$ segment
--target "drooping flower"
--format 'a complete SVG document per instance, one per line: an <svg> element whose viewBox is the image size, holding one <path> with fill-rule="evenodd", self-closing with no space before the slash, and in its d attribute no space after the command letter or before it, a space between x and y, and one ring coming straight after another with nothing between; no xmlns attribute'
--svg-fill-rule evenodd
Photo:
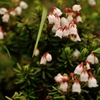
<svg viewBox="0 0 100 100"><path fill-rule="evenodd" d="M73 21L73 16L72 15L68 15L67 19L69 23Z"/></svg>
<svg viewBox="0 0 100 100"><path fill-rule="evenodd" d="M46 54L46 59L49 63L52 59L52 55L50 53L46 52L45 56Z"/></svg>
<svg viewBox="0 0 100 100"><path fill-rule="evenodd" d="M73 57L78 58L80 54L80 51L76 49L75 50L73 53Z"/></svg>
<svg viewBox="0 0 100 100"><path fill-rule="evenodd" d="M1 25L0 28L0 39L4 39L4 35Z"/></svg>
<svg viewBox="0 0 100 100"><path fill-rule="evenodd" d="M76 79L73 85L72 86L72 92L75 92L80 93L81 91L81 87L77 79Z"/></svg>
<svg viewBox="0 0 100 100"><path fill-rule="evenodd" d="M0 8L0 15L3 15L7 12L9 11L5 8Z"/></svg>
<svg viewBox="0 0 100 100"><path fill-rule="evenodd" d="M80 74L82 73L83 69L83 62L81 63L75 68L74 73L75 74L81 75Z"/></svg>
<svg viewBox="0 0 100 100"><path fill-rule="evenodd" d="M98 87L97 81L94 77L93 75L90 75L88 82L88 87L92 88L93 87Z"/></svg>
<svg viewBox="0 0 100 100"><path fill-rule="evenodd" d="M60 90L64 92L67 92L68 84L67 82L61 82L61 83L59 87Z"/></svg>
<svg viewBox="0 0 100 100"><path fill-rule="evenodd" d="M62 36L64 37L68 37L69 33L69 27L68 26L64 26L66 27L64 28Z"/></svg>
<svg viewBox="0 0 100 100"><path fill-rule="evenodd" d="M23 9L27 9L28 8L28 4L26 2L22 1L20 1L19 6Z"/></svg>
<svg viewBox="0 0 100 100"><path fill-rule="evenodd" d="M62 14L61 10L56 7L53 7L53 14L60 16L62 15Z"/></svg>
<svg viewBox="0 0 100 100"><path fill-rule="evenodd" d="M10 14L10 15L15 16L16 14L16 13L15 9L11 9Z"/></svg>
<svg viewBox="0 0 100 100"><path fill-rule="evenodd" d="M22 12L22 8L19 6L18 5L15 9L16 15L20 16Z"/></svg>
<svg viewBox="0 0 100 100"><path fill-rule="evenodd" d="M45 56L44 55L41 57L40 64L46 65L47 61Z"/></svg>
<svg viewBox="0 0 100 100"><path fill-rule="evenodd" d="M68 20L64 17L63 16L60 20L60 21L62 28L67 27L65 26L69 26L69 24Z"/></svg>
<svg viewBox="0 0 100 100"><path fill-rule="evenodd" d="M55 16L51 13L50 13L47 18L48 18L49 24L51 24L55 23Z"/></svg>
<svg viewBox="0 0 100 100"><path fill-rule="evenodd" d="M55 81L59 83L63 81L62 80L63 76L59 73L58 72L57 76L54 77Z"/></svg>
<svg viewBox="0 0 100 100"><path fill-rule="evenodd" d="M39 54L39 49L37 48L34 54L36 56L40 55Z"/></svg>
<svg viewBox="0 0 100 100"><path fill-rule="evenodd" d="M62 27L60 27L56 32L55 36L61 38L62 38L63 32Z"/></svg>
<svg viewBox="0 0 100 100"><path fill-rule="evenodd" d="M87 82L88 80L89 75L88 74L86 70L87 69L83 69L82 73L80 75L80 81L83 82Z"/></svg>
<svg viewBox="0 0 100 100"><path fill-rule="evenodd" d="M75 11L80 11L81 10L81 6L76 4L74 6L73 4L72 10Z"/></svg>
<svg viewBox="0 0 100 100"><path fill-rule="evenodd" d="M77 16L76 19L77 23L80 22L82 22L82 20L81 16Z"/></svg>
<svg viewBox="0 0 100 100"><path fill-rule="evenodd" d="M11 16L7 13L5 13L2 17L2 21L4 22L8 22L10 17Z"/></svg>
<svg viewBox="0 0 100 100"><path fill-rule="evenodd" d="M96 5L96 1L94 0L88 0L89 5L91 6L95 6Z"/></svg>
<svg viewBox="0 0 100 100"><path fill-rule="evenodd" d="M91 69L89 61L86 60L86 69L89 70Z"/></svg>
<svg viewBox="0 0 100 100"><path fill-rule="evenodd" d="M98 59L94 54L93 52L89 54L86 60L92 64L98 64L99 60Z"/></svg>

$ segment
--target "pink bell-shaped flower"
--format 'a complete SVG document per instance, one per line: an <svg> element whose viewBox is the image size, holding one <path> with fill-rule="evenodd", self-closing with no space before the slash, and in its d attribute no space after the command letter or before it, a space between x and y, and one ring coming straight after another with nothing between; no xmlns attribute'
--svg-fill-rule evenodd
<svg viewBox="0 0 100 100"><path fill-rule="evenodd" d="M94 75L90 75L88 82L88 87L92 88L93 87L98 87L97 80L92 76Z"/></svg>
<svg viewBox="0 0 100 100"><path fill-rule="evenodd" d="M4 22L8 22L10 17L11 16L7 13L5 13L2 17L2 21Z"/></svg>
<svg viewBox="0 0 100 100"><path fill-rule="evenodd" d="M80 75L82 73L83 69L83 62L77 66L74 71L74 74L76 74Z"/></svg>
<svg viewBox="0 0 100 100"><path fill-rule="evenodd" d="M80 93L81 91L81 87L77 79L76 79L73 85L72 86L72 92L76 92Z"/></svg>
<svg viewBox="0 0 100 100"><path fill-rule="evenodd" d="M45 56L46 54L46 59L49 63L52 59L52 57L50 53L46 52Z"/></svg>
<svg viewBox="0 0 100 100"><path fill-rule="evenodd" d="M69 33L69 27L68 26L64 26L66 27L64 28L62 36L64 37L68 37Z"/></svg>
<svg viewBox="0 0 100 100"><path fill-rule="evenodd" d="M86 60L92 64L98 64L99 60L98 59L94 54L95 53L90 53L92 54L89 54Z"/></svg>
<svg viewBox="0 0 100 100"><path fill-rule="evenodd" d="M75 11L80 11L81 10L81 6L76 4L74 6L73 4L72 10Z"/></svg>
<svg viewBox="0 0 100 100"><path fill-rule="evenodd" d="M62 92L67 92L68 84L67 82L61 82L59 88Z"/></svg>
<svg viewBox="0 0 100 100"><path fill-rule="evenodd" d="M58 14L56 15L61 16L62 14L61 10L56 7L53 7L53 14Z"/></svg>
<svg viewBox="0 0 100 100"><path fill-rule="evenodd" d="M54 77L55 81L59 83L63 81L62 80L63 76L59 73L58 72L57 76Z"/></svg>
<svg viewBox="0 0 100 100"><path fill-rule="evenodd" d="M59 27L59 28L56 32L55 36L61 38L62 38L63 32L62 27Z"/></svg>
<svg viewBox="0 0 100 100"><path fill-rule="evenodd" d="M5 8L0 8L0 15L3 15L7 12L9 11Z"/></svg>
<svg viewBox="0 0 100 100"><path fill-rule="evenodd" d="M91 69L89 61L86 60L86 69L89 70Z"/></svg>
<svg viewBox="0 0 100 100"><path fill-rule="evenodd" d="M51 24L55 23L55 16L51 13L50 13L47 18L48 18L49 24Z"/></svg>
<svg viewBox="0 0 100 100"><path fill-rule="evenodd" d="M83 82L87 82L88 80L89 75L88 74L86 70L87 69L83 69L82 73L80 75L80 81Z"/></svg>

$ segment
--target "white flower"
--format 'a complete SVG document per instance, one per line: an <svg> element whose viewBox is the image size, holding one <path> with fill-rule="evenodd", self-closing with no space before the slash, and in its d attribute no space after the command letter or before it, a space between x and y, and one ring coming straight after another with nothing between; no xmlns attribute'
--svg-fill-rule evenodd
<svg viewBox="0 0 100 100"><path fill-rule="evenodd" d="M88 74L86 70L84 69L80 75L80 81L83 82L87 82L88 80L89 75Z"/></svg>
<svg viewBox="0 0 100 100"><path fill-rule="evenodd" d="M88 82L88 87L92 88L93 87L97 87L98 86L97 81L93 76L90 76Z"/></svg>
<svg viewBox="0 0 100 100"><path fill-rule="evenodd" d="M4 39L4 34L2 28L2 26L0 26L0 39Z"/></svg>
<svg viewBox="0 0 100 100"><path fill-rule="evenodd" d="M96 1L94 0L88 0L89 5L91 6L95 6L96 5Z"/></svg>
<svg viewBox="0 0 100 100"><path fill-rule="evenodd" d="M74 74L76 74L80 75L82 73L83 69L83 63L79 64L76 68L75 67Z"/></svg>
<svg viewBox="0 0 100 100"><path fill-rule="evenodd" d="M61 82L61 83L59 87L60 90L64 92L67 92L68 84L67 82Z"/></svg>
<svg viewBox="0 0 100 100"><path fill-rule="evenodd" d="M15 9L13 9L10 11L10 15L15 16L16 14L16 13Z"/></svg>
<svg viewBox="0 0 100 100"><path fill-rule="evenodd" d="M49 24L51 24L55 23L55 16L51 13L50 13L47 18L48 18Z"/></svg>
<svg viewBox="0 0 100 100"><path fill-rule="evenodd" d="M81 91L81 87L78 81L77 79L77 81L75 80L74 84L72 86L72 92L76 92L80 93Z"/></svg>
<svg viewBox="0 0 100 100"><path fill-rule="evenodd" d="M2 17L2 21L4 22L8 22L10 17L11 16L7 13L5 13Z"/></svg>
<svg viewBox="0 0 100 100"><path fill-rule="evenodd" d="M63 76L59 73L58 72L57 76L54 77L55 81L61 83L59 82L63 82L62 81Z"/></svg>
<svg viewBox="0 0 100 100"><path fill-rule="evenodd" d="M35 54L33 55L38 56L39 54L39 49L36 49L35 52Z"/></svg>
<svg viewBox="0 0 100 100"><path fill-rule="evenodd" d="M22 11L22 8L19 6L15 8L16 15L19 15L17 16L21 15Z"/></svg>
<svg viewBox="0 0 100 100"><path fill-rule="evenodd" d="M76 49L75 50L73 53L73 57L74 57L78 58L80 54L80 51Z"/></svg>
<svg viewBox="0 0 100 100"><path fill-rule="evenodd" d="M68 37L69 33L69 27L68 26L64 26L66 27L64 28L62 36L64 37Z"/></svg>
<svg viewBox="0 0 100 100"><path fill-rule="evenodd" d="M60 16L62 15L62 14L61 10L56 7L53 7L53 14Z"/></svg>
<svg viewBox="0 0 100 100"><path fill-rule="evenodd" d="M27 9L28 8L28 4L26 2L22 1L19 3L19 6L23 9Z"/></svg>
<svg viewBox="0 0 100 100"><path fill-rule="evenodd" d="M73 11L80 11L81 10L81 6L76 4L76 6L75 4L72 8Z"/></svg>
<svg viewBox="0 0 100 100"><path fill-rule="evenodd" d="M45 56L44 54L41 58L40 63L41 64L45 65L47 61Z"/></svg>
<svg viewBox="0 0 100 100"><path fill-rule="evenodd" d="M52 57L50 53L46 52L46 59L49 63L52 59Z"/></svg>
<svg viewBox="0 0 100 100"><path fill-rule="evenodd" d="M72 15L68 15L67 19L69 23L72 21L73 21L73 19Z"/></svg>
<svg viewBox="0 0 100 100"><path fill-rule="evenodd" d="M80 22L82 22L82 20L81 16L77 16L76 19L77 23Z"/></svg>
<svg viewBox="0 0 100 100"><path fill-rule="evenodd" d="M92 69L90 67L90 63L86 60L86 69L88 70Z"/></svg>
<svg viewBox="0 0 100 100"><path fill-rule="evenodd" d="M97 64L99 61L97 57L92 53L90 54L89 54L86 60L92 64Z"/></svg>
<svg viewBox="0 0 100 100"><path fill-rule="evenodd" d="M70 39L75 42L77 41L81 41L81 39L78 34L79 33L75 33L75 36L74 34L70 35Z"/></svg>
<svg viewBox="0 0 100 100"><path fill-rule="evenodd" d="M60 20L60 22L63 29L65 26L69 26L69 24L68 20L64 17L63 16Z"/></svg>
<svg viewBox="0 0 100 100"><path fill-rule="evenodd" d="M62 38L63 32L62 27L60 27L56 32L55 36L61 38Z"/></svg>
<svg viewBox="0 0 100 100"><path fill-rule="evenodd" d="M3 15L9 11L5 8L0 8L0 14Z"/></svg>

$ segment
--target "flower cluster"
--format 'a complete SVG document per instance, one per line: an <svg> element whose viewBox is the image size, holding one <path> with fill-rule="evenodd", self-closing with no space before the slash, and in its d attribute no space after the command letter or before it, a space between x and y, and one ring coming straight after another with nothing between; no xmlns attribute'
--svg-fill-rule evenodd
<svg viewBox="0 0 100 100"><path fill-rule="evenodd" d="M18 6L14 8L12 8L9 10L8 10L5 8L0 8L0 15L2 15L2 22L8 22L10 18L10 14L12 16L16 16L17 14L17 16L21 15L22 11L22 9L27 9L28 8L28 4L26 2L22 1L20 1L19 3L18 1Z"/></svg>
<svg viewBox="0 0 100 100"><path fill-rule="evenodd" d="M59 87L60 90L64 92L67 92L68 90L68 85L70 87L71 82L73 82L72 88L72 92L76 92L80 93L81 91L81 87L80 82L82 82L87 83L89 88L96 87L98 86L97 81L94 77L91 72L92 68L91 70L90 64L97 64L98 62L98 58L92 53L90 54L89 54L85 62L85 64L82 62L76 66L76 67L73 73L70 73L70 77L72 78L68 78L68 76L64 76L59 73L58 72L57 76L54 77L55 81L60 84ZM80 52L76 50L75 52Z"/></svg>
<svg viewBox="0 0 100 100"><path fill-rule="evenodd" d="M75 42L77 41L81 41L81 39L78 34L77 25L78 22L82 22L82 19L80 15L81 6L79 5L75 5L71 8L65 8L65 11L66 17L63 17L62 14L61 10L56 7L53 7L53 11L51 12L50 13L47 18L48 18L49 24L53 24L54 25L52 29L53 32L55 32L55 36L61 38L66 37L70 37L71 40Z"/></svg>
<svg viewBox="0 0 100 100"><path fill-rule="evenodd" d="M46 63L51 61L52 59L52 57L50 53L46 52L46 54L45 52L41 58L40 63L41 64L45 65Z"/></svg>

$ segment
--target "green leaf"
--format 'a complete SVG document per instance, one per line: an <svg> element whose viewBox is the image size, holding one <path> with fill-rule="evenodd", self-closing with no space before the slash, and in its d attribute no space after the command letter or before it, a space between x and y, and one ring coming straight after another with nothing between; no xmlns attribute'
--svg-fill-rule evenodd
<svg viewBox="0 0 100 100"><path fill-rule="evenodd" d="M34 48L32 56L33 58L35 53L37 46L38 48L38 43L43 29L43 25L44 25L47 14L47 10L44 6L43 9L41 21L39 29L38 34Z"/></svg>
<svg viewBox="0 0 100 100"><path fill-rule="evenodd" d="M93 53L97 53L100 54L100 48L97 48L97 49L93 51Z"/></svg>
<svg viewBox="0 0 100 100"><path fill-rule="evenodd" d="M14 100L12 99L7 96L4 97L8 100Z"/></svg>

